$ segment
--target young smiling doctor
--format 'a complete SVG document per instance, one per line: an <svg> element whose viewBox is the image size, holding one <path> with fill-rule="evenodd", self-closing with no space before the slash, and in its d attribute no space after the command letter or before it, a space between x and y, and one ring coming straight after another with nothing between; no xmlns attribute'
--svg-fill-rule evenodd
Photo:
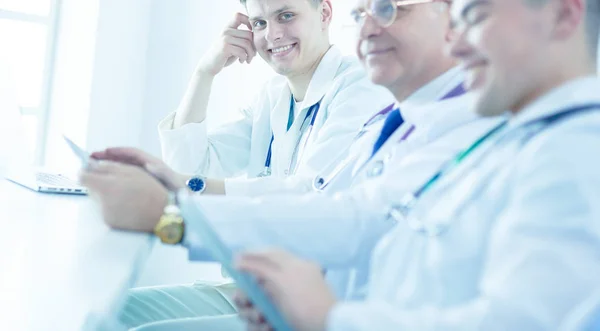
<svg viewBox="0 0 600 331"><path fill-rule="evenodd" d="M342 55L339 49L330 43L329 27L333 14L332 0L241 0L249 15L238 13L224 30L219 40L200 61L178 110L170 115L159 124L164 162L137 149L125 148L112 148L93 156L100 158L108 158L142 165L151 164L153 172L167 172L176 182L185 184L198 193L254 196L285 190L307 191L311 188L312 178L326 167L345 157L348 149L364 123L376 112L394 102L393 96L386 90L373 84L367 77L360 63L354 58ZM236 62L250 63L257 54L279 75L268 82L252 103L241 110L239 119L216 128L209 128L206 123L207 107L214 78L226 67ZM307 179L296 183L284 180L291 175Z"/></svg>

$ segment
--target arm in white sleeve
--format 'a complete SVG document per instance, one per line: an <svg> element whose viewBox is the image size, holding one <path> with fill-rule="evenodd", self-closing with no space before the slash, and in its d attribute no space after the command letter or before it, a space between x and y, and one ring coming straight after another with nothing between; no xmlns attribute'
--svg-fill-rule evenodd
<svg viewBox="0 0 600 331"><path fill-rule="evenodd" d="M218 196L194 197L182 198L181 204L193 203L203 211L222 240L235 251L273 247L282 247L296 254L319 263L328 268L343 267L355 264L365 250L370 251L381 235L389 230L394 224L385 217L385 209L380 206L377 200L367 201L352 195L332 196L320 194L270 196L262 198L232 197L224 199ZM190 260L204 260L208 257L201 242L195 242L191 234L186 245L189 251ZM194 220L186 219L186 232L194 232Z"/></svg>
<svg viewBox="0 0 600 331"><path fill-rule="evenodd" d="M183 173L201 174L208 177L219 178L236 175L244 170L249 163L253 119L251 111L241 111L241 117L235 121L225 124L209 132L205 121L198 123L190 123L176 129L171 129L175 113L170 114L159 125L159 133L164 161L176 171Z"/></svg>
<svg viewBox="0 0 600 331"><path fill-rule="evenodd" d="M344 160L347 156L351 146L364 124L368 120L377 112L394 102L393 96L386 90L371 83L366 77L362 70L352 70L339 79L339 83L331 89L338 91L331 97L331 101L326 108L319 111L328 112L325 122L318 132L313 133L315 139L308 144L302 158L299 162L295 175L287 178L241 178L229 179L225 181L227 195L248 195L252 196L272 194L281 192L300 193L308 192L312 186L312 180L325 169Z"/></svg>
<svg viewBox="0 0 600 331"><path fill-rule="evenodd" d="M403 310L389 302L371 301L339 304L329 313L328 331L393 331L409 330L436 331L554 330L572 308L583 302L598 285L600 272L600 259L598 254L600 246L600 179L600 157L594 152L600 144L597 129L564 133L530 147L528 155L514 160L516 166L511 199L493 224L479 286L480 294L470 300L445 307L432 307L415 310Z"/></svg>
<svg viewBox="0 0 600 331"><path fill-rule="evenodd" d="M388 209L392 201L421 185L449 156L454 154L454 149L444 148L431 148L416 155L409 156L398 161L398 167L392 169L384 176L366 182L349 190L333 195L314 193L302 195L276 195L257 198L217 196L196 196L182 199L182 203L194 203L206 214L216 231L228 245L237 250L254 249L268 247L279 247L316 262L330 269L340 267L354 266L370 256L371 251L382 236L396 224L388 218ZM202 243L190 241L187 246L192 260L203 260L206 256ZM194 231L194 220L186 219L187 232Z"/></svg>

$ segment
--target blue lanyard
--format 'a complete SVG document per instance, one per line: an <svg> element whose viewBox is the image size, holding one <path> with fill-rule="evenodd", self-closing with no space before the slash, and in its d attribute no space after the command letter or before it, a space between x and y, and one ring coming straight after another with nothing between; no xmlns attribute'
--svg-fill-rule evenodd
<svg viewBox="0 0 600 331"><path fill-rule="evenodd" d="M418 189L413 193L413 197L417 199L423 195L427 191L441 178L456 167L485 141L497 134L503 128L509 123L507 122L503 122L493 128L477 140L469 147L461 152L452 160L446 164L432 177ZM590 104L588 105L578 106L566 109L555 114L547 116L543 118L532 121L533 122L542 122L546 127L568 116L587 111L596 111L600 108L600 104Z"/></svg>
<svg viewBox="0 0 600 331"><path fill-rule="evenodd" d="M272 132L272 136L270 141L267 155L265 161L264 170L259 176L263 177L271 175L272 151L273 144L274 140L274 135ZM307 121L309 117L313 116L310 121L310 127L314 126L315 121L320 108L320 101L311 107L304 118L303 123ZM287 128L288 132L293 123L294 115L294 99L292 95L290 103L290 108L288 120Z"/></svg>
<svg viewBox="0 0 600 331"><path fill-rule="evenodd" d="M453 159L448 162L428 180L414 192L406 195L402 198L399 204L392 207L390 211L390 216L398 221L406 220L419 199L426 192L443 177L458 167L473 151L477 149L486 141L504 131L502 129L508 126L509 122L505 121L494 127L477 140ZM587 104L568 108L551 115L535 119L523 125L529 125L535 123L542 123L543 126L533 133L534 136L545 128L568 117L585 112L600 110L600 104ZM447 225L443 226L438 225L428 228L422 225L420 221L415 223L420 223L416 227L420 231L436 236L442 233L447 227Z"/></svg>

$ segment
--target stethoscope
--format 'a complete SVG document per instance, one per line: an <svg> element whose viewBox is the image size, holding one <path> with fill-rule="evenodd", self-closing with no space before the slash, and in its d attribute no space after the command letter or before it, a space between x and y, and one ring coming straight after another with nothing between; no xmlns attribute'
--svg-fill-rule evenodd
<svg viewBox="0 0 600 331"><path fill-rule="evenodd" d="M493 127L466 149L460 153L454 158L445 164L428 180L415 191L406 195L401 198L399 203L391 207L389 211L389 217L397 222L406 222L413 231L431 237L436 237L442 235L450 228L452 220L450 215L445 215L444 220L428 222L416 216L413 211L420 198L444 177L457 168L470 155L487 141L494 137L499 136L488 145L488 148L480 157L490 152L492 147L499 143L500 141L513 131L509 126L510 120L505 120ZM528 129L527 139L529 139L554 123L568 116L586 111L600 111L600 104L590 104L588 105L576 106L548 116L531 121L525 124ZM468 202L466 200L453 195L452 199L456 201L462 201L462 205ZM446 182L446 187L451 184ZM457 204L456 208L461 208Z"/></svg>
<svg viewBox="0 0 600 331"><path fill-rule="evenodd" d="M331 175L326 178L318 175L313 181L313 190L317 191L321 191L327 187L342 171L346 166L355 160L359 156L356 156L335 168ZM382 175L385 169L386 163L392 158L392 154L388 154L373 163L372 167L367 172L367 177L372 178L377 177ZM440 98L439 101L445 100L463 95L466 91L462 82ZM394 103L377 114L363 126L363 130L374 122L384 119L394 108ZM398 143L406 140L413 134L416 128L412 124L402 135L398 141ZM374 154L372 156L366 159L355 173L360 173L373 160ZM355 140L359 138L365 133L361 131Z"/></svg>
<svg viewBox="0 0 600 331"><path fill-rule="evenodd" d="M302 156L299 152L301 148L303 154L305 147L312 132L316 118L320 109L321 100L310 107L304 119L300 128L301 133L297 140L291 160L286 173L286 174L291 176L294 164L298 164ZM256 177L266 177L271 176L272 172L271 168L272 160L272 154L274 138L273 132L272 135L264 165L264 170ZM291 128L293 122L294 112L294 99L292 95L290 101L290 110L288 120L288 124L287 131ZM301 134L306 130L304 129L309 118L310 118L306 134ZM304 136L304 142L302 148L299 147ZM297 162L293 162L295 158Z"/></svg>
<svg viewBox="0 0 600 331"><path fill-rule="evenodd" d="M319 192L323 190L351 163L355 161L358 157L358 155L353 156L345 159L344 161L337 165L327 178L324 176L316 176L313 180L312 186L314 191ZM361 129L353 139L351 144L348 146L347 151L352 145L352 144L358 140L366 134L371 126L385 119L385 118L394 108L395 104L391 104L376 114L367 121L362 125Z"/></svg>

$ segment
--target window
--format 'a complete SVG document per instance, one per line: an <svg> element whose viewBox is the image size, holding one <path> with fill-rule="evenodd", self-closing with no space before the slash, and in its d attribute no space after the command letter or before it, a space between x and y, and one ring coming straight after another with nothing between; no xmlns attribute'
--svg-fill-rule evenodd
<svg viewBox="0 0 600 331"><path fill-rule="evenodd" d="M356 1L338 0L333 2L334 15L331 27L331 41L338 46L345 55L356 55L356 50L357 31L356 26L350 14L356 3Z"/></svg>
<svg viewBox="0 0 600 331"><path fill-rule="evenodd" d="M52 70L54 47L55 43L57 11L60 0L0 0L0 47L11 66L15 82L18 102L20 107L29 146L34 153L33 158L37 164L42 164L44 157L44 147Z"/></svg>

